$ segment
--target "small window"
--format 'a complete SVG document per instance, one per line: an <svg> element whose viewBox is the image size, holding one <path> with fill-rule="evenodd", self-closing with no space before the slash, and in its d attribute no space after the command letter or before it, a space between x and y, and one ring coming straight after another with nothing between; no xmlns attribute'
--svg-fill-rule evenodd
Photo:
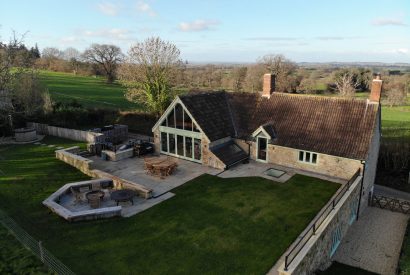
<svg viewBox="0 0 410 275"><path fill-rule="evenodd" d="M305 152L305 162L311 162L310 158L311 154L309 152Z"/></svg>
<svg viewBox="0 0 410 275"><path fill-rule="evenodd" d="M341 241L341 230L340 226L337 226L333 232L331 238L332 236L331 245L330 257L332 257L336 251Z"/></svg>
<svg viewBox="0 0 410 275"><path fill-rule="evenodd" d="M317 162L317 154L315 153L304 151L299 151L299 161L303 162L308 163L316 164Z"/></svg>

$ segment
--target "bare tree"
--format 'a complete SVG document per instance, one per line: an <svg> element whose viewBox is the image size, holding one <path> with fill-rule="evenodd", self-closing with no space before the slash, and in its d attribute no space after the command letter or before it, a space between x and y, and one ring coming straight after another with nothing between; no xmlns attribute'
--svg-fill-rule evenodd
<svg viewBox="0 0 410 275"><path fill-rule="evenodd" d="M248 66L247 72L245 80L245 87L246 91L253 92L257 92L262 91L262 85L263 77L265 70L264 66L260 64L258 64L254 65Z"/></svg>
<svg viewBox="0 0 410 275"><path fill-rule="evenodd" d="M232 89L236 92L242 92L245 81L245 80L247 73L247 67L237 67L233 69L232 74Z"/></svg>
<svg viewBox="0 0 410 275"><path fill-rule="evenodd" d="M354 77L354 73L350 70L343 70L342 72L338 72L335 77L334 82L336 89L342 97L354 97L357 88L360 84L360 80Z"/></svg>
<svg viewBox="0 0 410 275"><path fill-rule="evenodd" d="M44 100L43 94L44 89L39 80L36 71L29 67L22 67L21 64L31 64L28 62L24 61L24 58L32 58L29 56L21 53L24 35L19 38L13 32L13 36L8 44L1 44L0 47L0 133L5 134L9 133L11 124L12 117L17 114L24 116L30 116L42 111Z"/></svg>
<svg viewBox="0 0 410 275"><path fill-rule="evenodd" d="M77 74L79 68L81 56L81 53L76 49L72 47L68 47L70 48L65 49L63 53L63 58L67 61L68 61L71 68L74 74Z"/></svg>
<svg viewBox="0 0 410 275"><path fill-rule="evenodd" d="M63 56L63 52L58 49L54 47L47 47L43 49L42 52L41 56L46 59L61 59Z"/></svg>
<svg viewBox="0 0 410 275"><path fill-rule="evenodd" d="M315 80L309 77L305 78L303 78L297 88L297 90L302 92L306 94L311 94L316 93L317 88L317 84Z"/></svg>
<svg viewBox="0 0 410 275"><path fill-rule="evenodd" d="M281 92L287 92L289 89L289 83L290 78L289 76L295 72L297 67L295 63L286 58L285 56L280 54L276 55L269 54L259 58L258 63L263 64L265 67L266 72L272 73L275 77L275 86L276 91Z"/></svg>
<svg viewBox="0 0 410 275"><path fill-rule="evenodd" d="M174 82L174 78L181 63L180 58L180 51L173 43L162 40L158 37L151 37L142 42L138 42L129 49L128 54L129 58L127 63L121 65L119 71L119 77L122 83L127 87L126 98L130 101L145 105L148 110L158 115L162 114L169 103L173 95L172 89Z"/></svg>
<svg viewBox="0 0 410 275"><path fill-rule="evenodd" d="M385 94L386 96L385 103L389 105L390 107L394 106L403 105L406 103L407 96L406 85L406 79L403 77L390 77L384 79L384 83L383 85L386 92Z"/></svg>
<svg viewBox="0 0 410 275"><path fill-rule="evenodd" d="M119 64L123 59L123 55L120 48L114 45L100 44L93 44L87 49L86 49L83 55L86 60L92 63L100 65L106 74L108 83L112 83L115 79L116 70Z"/></svg>

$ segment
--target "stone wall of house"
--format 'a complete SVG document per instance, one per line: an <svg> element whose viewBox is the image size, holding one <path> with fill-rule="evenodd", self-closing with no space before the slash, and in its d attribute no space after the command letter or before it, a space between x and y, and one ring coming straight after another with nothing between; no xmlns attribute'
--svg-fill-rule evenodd
<svg viewBox="0 0 410 275"><path fill-rule="evenodd" d="M226 168L226 165L217 157L211 152L210 148L210 144L208 140L203 136L202 141L201 139L202 149L202 164L205 165L222 170Z"/></svg>
<svg viewBox="0 0 410 275"><path fill-rule="evenodd" d="M281 275L295 274L299 275L312 274L319 269L322 270L327 268L331 263L331 253L332 249L333 235L337 227L340 227L341 238L340 242L346 234L348 229L355 220L352 220L352 212L356 211L359 198L362 177L359 176L332 211L317 230L315 235L312 236L307 243L289 266L287 271L284 270L284 262L283 262L277 272Z"/></svg>
<svg viewBox="0 0 410 275"><path fill-rule="evenodd" d="M153 131L154 139L154 149L155 153L159 154L161 152L161 148L160 133L159 127L158 127Z"/></svg>
<svg viewBox="0 0 410 275"><path fill-rule="evenodd" d="M380 127L381 127L379 118L377 120L372 139L368 156L365 163L364 176L363 184L362 197L360 204L360 212L362 212L368 205L369 196L373 191L375 178L376 176L378 158L380 145L380 140L381 136ZM380 108L378 112L378 116L380 116Z"/></svg>
<svg viewBox="0 0 410 275"><path fill-rule="evenodd" d="M318 153L317 164L304 163L299 161L299 150L291 148L268 144L268 162L271 163L317 173L327 175L338 178L348 180L356 171L362 167L362 165L360 161ZM251 142L250 153L251 159L256 160L256 150L257 146L255 142ZM248 152L248 145L242 140L237 140L234 141L246 152Z"/></svg>

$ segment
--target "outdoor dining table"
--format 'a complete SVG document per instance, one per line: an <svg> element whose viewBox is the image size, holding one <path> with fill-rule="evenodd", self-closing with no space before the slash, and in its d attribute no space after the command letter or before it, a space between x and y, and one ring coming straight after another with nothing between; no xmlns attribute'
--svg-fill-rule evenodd
<svg viewBox="0 0 410 275"><path fill-rule="evenodd" d="M171 174L171 171L172 167L176 166L176 162L171 160L167 160L157 164L153 164L154 172L154 173L159 175L162 178Z"/></svg>

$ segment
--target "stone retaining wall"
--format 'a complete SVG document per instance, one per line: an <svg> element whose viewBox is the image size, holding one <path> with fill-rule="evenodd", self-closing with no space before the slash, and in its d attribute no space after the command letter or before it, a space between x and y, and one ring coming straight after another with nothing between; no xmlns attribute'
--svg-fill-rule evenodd
<svg viewBox="0 0 410 275"><path fill-rule="evenodd" d="M152 197L152 192L153 190L137 183L126 180L105 172L100 170L94 169L92 167L93 161L75 154L75 153L79 151L79 147L77 146L72 147L55 151L56 155L56 158L76 168L85 174L91 177L98 178L107 178L112 179L114 183L117 188L127 188L135 190L141 198L142 197L148 199Z"/></svg>
<svg viewBox="0 0 410 275"><path fill-rule="evenodd" d="M287 271L284 270L284 261L278 270L279 275L297 274L300 275L314 274L319 269L325 269L331 264L331 256L333 237L337 227L340 231L340 241L342 240L351 224L356 221L352 218L352 212L357 211L362 178L360 175L354 182L348 191L344 195L339 202L317 230L315 235L312 236L289 266Z"/></svg>
<svg viewBox="0 0 410 275"><path fill-rule="evenodd" d="M83 157L76 154L80 150L78 146L73 146L75 147L72 147L55 151L56 157L58 159L76 168L85 174L90 175L90 170L92 169L92 165L93 161L89 159Z"/></svg>
<svg viewBox="0 0 410 275"><path fill-rule="evenodd" d="M97 180L92 180L72 183L66 184L59 189L43 201L43 205L47 206L51 211L57 214L65 219L70 222L77 221L88 220L92 220L104 218L108 218L121 215L122 206L103 207L105 208L87 210L79 211L71 211L58 203L62 195L68 192L70 192L70 188L76 186L81 186L87 184L92 184L96 182L101 182L101 178Z"/></svg>

